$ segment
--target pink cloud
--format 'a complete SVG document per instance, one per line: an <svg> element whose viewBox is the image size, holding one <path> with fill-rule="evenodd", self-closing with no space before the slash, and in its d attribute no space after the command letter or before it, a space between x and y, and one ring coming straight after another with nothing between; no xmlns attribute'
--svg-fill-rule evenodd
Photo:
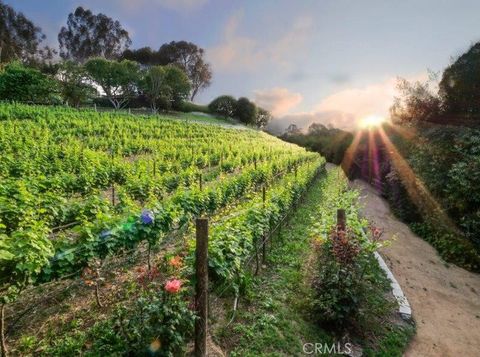
<svg viewBox="0 0 480 357"><path fill-rule="evenodd" d="M286 114L289 110L297 105L301 102L303 98L300 93L295 93L291 92L286 88L276 87L271 89L265 90L258 90L254 92L254 102L261 107L266 109L270 111L274 116L278 116Z"/></svg>
<svg viewBox="0 0 480 357"><path fill-rule="evenodd" d="M270 130L277 132L281 132L291 124L296 124L299 128L306 129L313 123L329 124L335 127L347 130L353 130L359 127L360 123L365 117L374 115L389 118L389 108L393 104L394 98L398 93L396 88L397 82L397 77L392 77L379 82L370 84L364 87L347 89L334 93L322 99L319 103L311 112L295 113L276 118L270 123ZM406 79L412 81L418 80L423 81L427 79L427 74L421 74Z"/></svg>

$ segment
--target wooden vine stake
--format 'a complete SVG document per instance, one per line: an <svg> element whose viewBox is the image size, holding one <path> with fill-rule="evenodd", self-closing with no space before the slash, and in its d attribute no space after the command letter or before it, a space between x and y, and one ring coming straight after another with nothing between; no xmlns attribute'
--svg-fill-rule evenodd
<svg viewBox="0 0 480 357"><path fill-rule="evenodd" d="M112 206L115 206L116 202L115 201L115 184L112 178L111 190L111 194ZM113 174L114 162L114 153L112 148L111 155L111 160L112 172Z"/></svg>
<svg viewBox="0 0 480 357"><path fill-rule="evenodd" d="M337 230L340 231L345 231L346 229L346 214L344 209L338 209L337 212Z"/></svg>
<svg viewBox="0 0 480 357"><path fill-rule="evenodd" d="M262 249L262 253L263 263L265 263L266 259L266 253L267 255L266 247L267 241L267 237L264 233L263 240ZM263 208L265 208L266 202L266 190L265 186L266 185L262 186L262 194Z"/></svg>
<svg viewBox="0 0 480 357"><path fill-rule="evenodd" d="M197 318L195 322L195 357L203 357L207 356L207 328L208 306L208 218L196 218L196 250L195 254L196 258L195 262L196 274L196 286L195 305Z"/></svg>

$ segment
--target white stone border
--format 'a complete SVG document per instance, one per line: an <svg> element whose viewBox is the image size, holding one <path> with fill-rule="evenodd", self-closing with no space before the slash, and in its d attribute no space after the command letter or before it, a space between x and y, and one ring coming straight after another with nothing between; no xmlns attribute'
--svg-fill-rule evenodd
<svg viewBox="0 0 480 357"><path fill-rule="evenodd" d="M378 252L374 252L375 257L378 261L379 265L386 274L388 279L390 280L390 284L392 289L392 293L396 299L398 303L399 307L399 312L402 318L409 321L412 317L412 311L409 303L401 288L393 274L390 270L386 264L384 260Z"/></svg>

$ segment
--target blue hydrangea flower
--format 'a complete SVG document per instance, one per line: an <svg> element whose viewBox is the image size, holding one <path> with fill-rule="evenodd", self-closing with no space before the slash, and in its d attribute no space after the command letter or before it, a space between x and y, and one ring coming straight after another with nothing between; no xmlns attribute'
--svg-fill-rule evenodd
<svg viewBox="0 0 480 357"><path fill-rule="evenodd" d="M152 211L148 210L143 210L141 215L140 218L143 224L148 225L153 224L154 220L154 215Z"/></svg>
<svg viewBox="0 0 480 357"><path fill-rule="evenodd" d="M111 235L112 231L110 230L104 230L106 231L102 231L100 234L101 241L102 240L104 240Z"/></svg>

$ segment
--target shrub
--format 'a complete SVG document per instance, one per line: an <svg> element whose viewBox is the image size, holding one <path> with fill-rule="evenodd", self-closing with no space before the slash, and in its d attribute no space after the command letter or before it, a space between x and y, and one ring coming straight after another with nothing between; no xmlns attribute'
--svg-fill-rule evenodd
<svg viewBox="0 0 480 357"><path fill-rule="evenodd" d="M367 303L374 287L378 284L379 277L375 270L376 265L372 252L378 247L375 241L371 242L364 238L359 236L349 229L345 231L335 228L331 230L329 237L319 246L319 269L314 280L315 295L313 308L321 324L325 324L338 328L343 328L355 321L360 320L358 315L362 311L361 307Z"/></svg>
<svg viewBox="0 0 480 357"><path fill-rule="evenodd" d="M0 73L0 99L4 100L24 102L40 104L46 104L57 103L60 101L57 94L58 90L56 82L51 78L37 70L33 68L26 67L16 61L7 65L2 73Z"/></svg>
<svg viewBox="0 0 480 357"><path fill-rule="evenodd" d="M255 124L257 113L257 108L255 104L247 99L243 97L239 98L236 104L235 117L242 122L246 124Z"/></svg>
<svg viewBox="0 0 480 357"><path fill-rule="evenodd" d="M223 95L218 97L211 102L208 107L211 112L222 116L226 118L234 116L236 111L237 102L235 98L227 95Z"/></svg>

